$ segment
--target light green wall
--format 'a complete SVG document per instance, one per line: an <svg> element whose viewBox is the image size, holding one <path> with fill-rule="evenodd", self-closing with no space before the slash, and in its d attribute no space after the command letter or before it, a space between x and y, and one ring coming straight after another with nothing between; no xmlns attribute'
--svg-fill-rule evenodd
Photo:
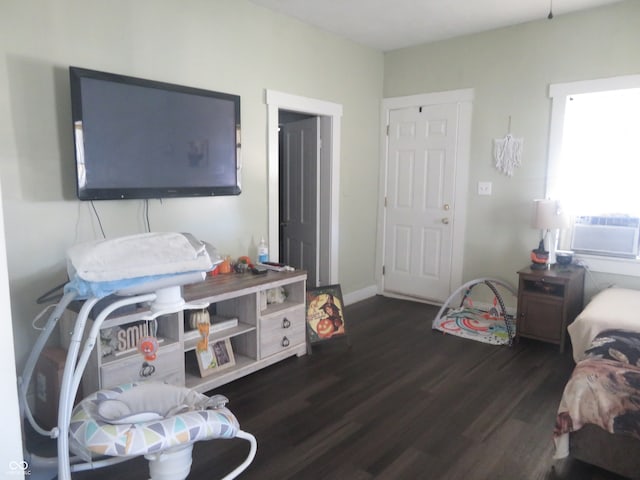
<svg viewBox="0 0 640 480"><path fill-rule="evenodd" d="M18 358L23 357L33 335L29 323L40 309L34 299L65 278L65 250L76 242L101 237L88 203L75 200L72 141L67 67L73 65L242 95L243 193L238 197L150 201L150 222L153 230L188 231L218 247L219 251L235 256L247 254L267 232L266 88L343 105L340 212L339 279L346 294L375 284L373 269L377 212L379 103L382 97L383 54L342 39L242 0L4 0L0 1L0 177L2 183L14 328ZM108 237L144 232L141 201L95 202Z"/></svg>
<svg viewBox="0 0 640 480"><path fill-rule="evenodd" d="M604 8L383 54L240 0L4 0L0 1L0 161L13 318L18 359L24 356L33 336L29 322L40 309L34 299L64 278L64 251L75 242L100 237L88 203L75 201L67 67L73 65L239 94L242 98L243 142L243 193L238 197L150 201L150 219L153 230L189 231L233 255L245 254L267 229L265 88L343 104L340 209L339 280L346 295L375 284L374 266L379 168L379 116L380 98L473 87L475 91L464 280L493 274L515 282L515 271L528 262L528 251L536 245L537 233L528 227L530 200L543 195L550 106L546 91L550 83L640 73L640 2L632 0ZM144 231L141 201L95 203L109 237ZM505 135L510 115L513 133L525 138L523 164L511 180L499 174L491 164L492 139ZM589 285L616 283L640 287L640 280L595 274ZM493 197L479 197L474 193L479 180L493 181Z"/></svg>
<svg viewBox="0 0 640 480"><path fill-rule="evenodd" d="M537 245L538 232L529 227L532 199L544 197L547 152L551 103L548 94L549 84L640 73L640 2L632 0L606 7L529 23L488 32L390 52L385 55L384 97L392 97L465 88L475 88L469 182L469 199L463 276L465 281L484 276L496 276L517 284L516 271L529 263L529 251ZM493 139L503 137L507 131L510 116L514 136L525 138L522 165L511 178L502 175L493 167L492 152ZM604 276L595 273L587 279L587 293L610 283L640 287L640 280L635 278ZM477 181L492 181L493 196L477 196Z"/></svg>

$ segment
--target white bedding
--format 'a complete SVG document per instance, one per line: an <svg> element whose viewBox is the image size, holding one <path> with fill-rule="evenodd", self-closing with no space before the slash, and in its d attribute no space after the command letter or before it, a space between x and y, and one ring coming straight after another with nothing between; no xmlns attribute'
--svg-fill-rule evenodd
<svg viewBox="0 0 640 480"><path fill-rule="evenodd" d="M585 358L584 352L588 349L593 338L602 331L614 328L635 331L640 331L640 290L635 290L619 288L610 288L597 293L578 316L574 322L569 325L568 330L571 339L574 359L576 363Z"/></svg>
<svg viewBox="0 0 640 480"><path fill-rule="evenodd" d="M78 244L70 248L67 254L71 279L76 273L81 279L92 282L100 282L111 281L156 275L164 275L198 271L210 271L214 265L205 245L188 234L169 232L154 232L95 241Z"/></svg>

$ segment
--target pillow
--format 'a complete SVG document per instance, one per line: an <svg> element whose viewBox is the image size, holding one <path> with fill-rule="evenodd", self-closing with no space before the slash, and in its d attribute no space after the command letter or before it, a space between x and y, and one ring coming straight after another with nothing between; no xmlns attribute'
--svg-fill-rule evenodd
<svg viewBox="0 0 640 480"><path fill-rule="evenodd" d="M221 395L216 395L211 398L187 388L156 382L148 382L134 387L121 393L116 397L99 401L97 408L97 414L103 422L116 424L137 423L164 419L187 411L213 409L224 407L229 400Z"/></svg>
<svg viewBox="0 0 640 480"><path fill-rule="evenodd" d="M160 420L164 418L163 416L155 412L143 412L133 413L128 405L124 402L120 400L110 399L105 399L98 405L97 414L99 419L107 423L116 424L120 424L141 423L151 421Z"/></svg>

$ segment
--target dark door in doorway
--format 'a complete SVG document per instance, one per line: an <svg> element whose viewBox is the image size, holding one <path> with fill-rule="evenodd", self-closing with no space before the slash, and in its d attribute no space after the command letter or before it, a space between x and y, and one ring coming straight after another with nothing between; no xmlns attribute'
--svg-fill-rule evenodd
<svg viewBox="0 0 640 480"><path fill-rule="evenodd" d="M307 283L309 287L317 286L318 266L318 212L319 178L318 174L320 141L319 140L319 118L306 116L301 119L299 113L297 118L281 113L280 140L280 217L279 221L280 231L279 257L281 262L307 271L308 277Z"/></svg>

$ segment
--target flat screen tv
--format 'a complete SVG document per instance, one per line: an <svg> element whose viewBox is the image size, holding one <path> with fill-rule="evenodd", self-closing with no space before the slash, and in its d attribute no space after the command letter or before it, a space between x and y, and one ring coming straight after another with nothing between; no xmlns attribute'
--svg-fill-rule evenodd
<svg viewBox="0 0 640 480"><path fill-rule="evenodd" d="M73 66L69 68L76 166L77 196L81 200L134 199L201 196L240 195L240 96L86 69Z"/></svg>

